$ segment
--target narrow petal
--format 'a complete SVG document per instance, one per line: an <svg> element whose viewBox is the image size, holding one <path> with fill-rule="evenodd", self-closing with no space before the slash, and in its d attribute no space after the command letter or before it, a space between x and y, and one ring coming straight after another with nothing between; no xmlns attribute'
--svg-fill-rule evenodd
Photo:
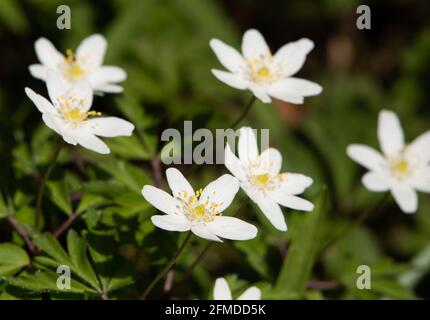
<svg viewBox="0 0 430 320"><path fill-rule="evenodd" d="M367 189L371 191L377 192L381 192L388 191L390 188L389 182L387 178L378 173L374 172L367 172L362 178L362 182Z"/></svg>
<svg viewBox="0 0 430 320"><path fill-rule="evenodd" d="M245 174L241 163L231 150L230 146L226 143L225 154L225 165L230 172L237 178L240 180L244 180L245 178Z"/></svg>
<svg viewBox="0 0 430 320"><path fill-rule="evenodd" d="M400 152L401 152L404 147L404 136L403 132L398 116L392 111L383 110L379 113L378 126L378 137L381 149L386 156L395 155Z"/></svg>
<svg viewBox="0 0 430 320"><path fill-rule="evenodd" d="M211 70L213 74L217 79L234 88L242 90L246 89L248 86L248 82L243 79L237 74L235 74L228 72L227 72L214 69Z"/></svg>
<svg viewBox="0 0 430 320"><path fill-rule="evenodd" d="M322 92L322 87L318 84L304 79L294 78L286 78L275 82L267 87L267 91L269 95L280 100L295 103L299 100L297 98L317 95Z"/></svg>
<svg viewBox="0 0 430 320"><path fill-rule="evenodd" d="M119 93L123 92L123 87L118 85L112 84L95 84L93 87L94 91L104 93L102 92L109 93Z"/></svg>
<svg viewBox="0 0 430 320"><path fill-rule="evenodd" d="M423 162L424 163L428 163L430 160L430 131L427 131L419 136L408 146L407 151L409 153L413 155L417 155L419 156L419 160Z"/></svg>
<svg viewBox="0 0 430 320"><path fill-rule="evenodd" d="M94 135L91 134L77 133L74 137L82 147L86 148L95 152L102 154L109 154L110 150L108 146L100 139Z"/></svg>
<svg viewBox="0 0 430 320"><path fill-rule="evenodd" d="M232 300L232 297L230 289L227 282L224 278L217 278L215 282L214 290L213 294L214 298L214 300Z"/></svg>
<svg viewBox="0 0 430 320"><path fill-rule="evenodd" d="M250 29L245 32L243 36L242 43L242 53L246 60L247 59L259 58L263 56L266 57L271 55L270 49L261 33L255 29Z"/></svg>
<svg viewBox="0 0 430 320"><path fill-rule="evenodd" d="M222 238L233 240L247 240L255 238L258 230L255 226L251 224L234 217L222 216L218 216L211 222L207 223L207 227L210 232Z"/></svg>
<svg viewBox="0 0 430 320"><path fill-rule="evenodd" d="M302 67L306 59L307 54L314 48L314 44L312 40L305 38L299 40L294 42L291 42L283 46L275 53L274 58L274 64L278 66L278 68L282 70L285 76L291 76L298 72Z"/></svg>
<svg viewBox="0 0 430 320"><path fill-rule="evenodd" d="M93 134L100 136L106 137L129 136L131 135L134 129L134 125L128 121L115 117L105 117L101 118L95 118L88 120L84 123L86 129Z"/></svg>
<svg viewBox="0 0 430 320"><path fill-rule="evenodd" d="M258 201L257 204L260 209L263 213L269 220L275 228L281 231L287 231L287 227L284 216L281 209L277 203L271 199L267 197L265 198L261 197Z"/></svg>
<svg viewBox="0 0 430 320"><path fill-rule="evenodd" d="M282 165L282 156L280 152L276 149L272 148L268 148L261 153L259 157L260 162L260 166L264 167L265 170L264 171L274 175L278 174L280 172Z"/></svg>
<svg viewBox="0 0 430 320"><path fill-rule="evenodd" d="M26 86L25 91L26 95L28 96L37 108L41 113L48 113L57 114L57 110L55 108L47 99L40 95L36 93L31 89L27 87Z"/></svg>
<svg viewBox="0 0 430 320"><path fill-rule="evenodd" d="M411 187L405 184L397 184L392 187L391 191L394 198L401 210L405 213L415 213L418 208L418 197L416 191Z"/></svg>
<svg viewBox="0 0 430 320"><path fill-rule="evenodd" d="M93 83L100 83L102 84L120 82L124 81L127 77L127 75L125 71L121 68L116 66L101 66L91 74L90 78L90 82Z"/></svg>
<svg viewBox="0 0 430 320"><path fill-rule="evenodd" d="M273 190L272 193L279 193L278 197L285 195L297 195L302 193L313 183L313 179L309 177L302 174L292 173L284 173L284 179L280 184L279 188Z"/></svg>
<svg viewBox="0 0 430 320"><path fill-rule="evenodd" d="M238 152L240 161L243 163L248 163L252 161L256 160L259 155L256 137L254 132L252 128L248 127L242 127L239 131Z"/></svg>
<svg viewBox="0 0 430 320"><path fill-rule="evenodd" d="M29 66L29 70L32 76L38 79L40 79L46 81L47 75L49 68L41 64L33 64Z"/></svg>
<svg viewBox="0 0 430 320"><path fill-rule="evenodd" d="M35 48L36 54L40 62L45 66L56 69L59 65L59 64L63 62L65 58L54 46L48 39L44 38L39 38L35 43Z"/></svg>
<svg viewBox="0 0 430 320"><path fill-rule="evenodd" d="M150 185L145 185L142 190L142 194L146 201L147 201L157 209L160 211L170 215L175 215L180 213L177 209L177 203L175 199L171 195L164 191L158 188L154 187Z"/></svg>
<svg viewBox="0 0 430 320"><path fill-rule="evenodd" d="M249 288L244 292L244 293L237 298L237 300L261 300L261 290L258 288L254 286Z"/></svg>
<svg viewBox="0 0 430 320"><path fill-rule="evenodd" d="M151 220L153 224L159 228L169 231L177 231L182 232L190 230L190 224L188 220L184 216L178 215L156 215L151 217Z"/></svg>
<svg viewBox="0 0 430 320"><path fill-rule="evenodd" d="M182 197L184 192L189 196L190 196L194 195L194 191L191 185L190 184L180 171L175 168L168 168L166 171L166 175L169 186L172 191L173 196L179 198L180 198L182 194Z"/></svg>
<svg viewBox="0 0 430 320"><path fill-rule="evenodd" d="M272 100L263 87L254 84L250 84L249 88L255 97L264 103L271 103Z"/></svg>
<svg viewBox="0 0 430 320"><path fill-rule="evenodd" d="M94 34L84 39L79 46L76 51L77 59L83 63L87 66L92 66L90 67L96 68L102 65L107 45L106 39L102 35L98 34Z"/></svg>
<svg viewBox="0 0 430 320"><path fill-rule="evenodd" d="M57 109L59 105L58 99L66 94L67 90L67 88L65 85L64 81L60 75L56 72L52 70L48 70L46 83L49 96L50 99L53 104Z"/></svg>
<svg viewBox="0 0 430 320"><path fill-rule="evenodd" d="M191 229L192 232L199 237L212 241L223 242L220 238L219 238L213 233L204 225L195 225L197 226L192 226Z"/></svg>
<svg viewBox="0 0 430 320"><path fill-rule="evenodd" d="M269 192L269 197L276 202L281 205L295 210L307 211L311 211L314 209L314 205L309 201L296 196L290 195L281 195L280 193L272 192L270 194Z"/></svg>
<svg viewBox="0 0 430 320"><path fill-rule="evenodd" d="M238 179L228 174L225 174L208 184L204 189L200 197L200 202L203 203L207 201L210 205L214 203L218 204L217 211L222 212L229 207L239 189L239 183Z"/></svg>
<svg viewBox="0 0 430 320"><path fill-rule="evenodd" d="M245 62L243 58L237 50L221 41L217 39L213 39L209 42L211 47L221 64L229 71L233 73L237 73L245 66Z"/></svg>
<svg viewBox="0 0 430 320"><path fill-rule="evenodd" d="M379 171L386 166L386 161L380 153L374 149L368 146L364 145L356 144L352 144L347 147L347 153L349 157L359 164L372 171Z"/></svg>

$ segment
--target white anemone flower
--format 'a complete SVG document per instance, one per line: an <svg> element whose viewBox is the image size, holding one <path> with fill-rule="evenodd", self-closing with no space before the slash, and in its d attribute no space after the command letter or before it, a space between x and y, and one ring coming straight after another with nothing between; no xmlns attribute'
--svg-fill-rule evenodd
<svg viewBox="0 0 430 320"><path fill-rule="evenodd" d="M49 72L47 78L47 85L50 101L29 88L25 88L25 92L42 114L42 119L46 125L60 135L68 143L74 145L80 144L83 147L102 154L106 154L110 153L109 147L100 139L96 136L107 137L130 136L134 129L134 125L127 121L116 117L100 117L100 112L90 111L93 98L93 93L91 88L87 82L80 82L76 84L70 89L63 87L58 75L54 72Z"/></svg>
<svg viewBox="0 0 430 320"><path fill-rule="evenodd" d="M222 213L230 205L239 189L239 184L236 178L228 174L225 174L209 184L202 190L195 191L180 171L174 168L170 168L166 170L166 175L169 186L172 191L173 196L162 190L150 185L145 185L142 190L142 194L145 199L156 208L167 214L163 215L155 215L151 217L152 222L158 227L165 230L182 232L191 230L197 236L210 240L223 242L219 237L234 240L248 240L254 238L257 233L257 228L251 224L234 217L223 216Z"/></svg>
<svg viewBox="0 0 430 320"><path fill-rule="evenodd" d="M123 91L123 88L117 84L125 80L127 76L125 71L119 67L102 65L107 47L107 41L101 34L94 34L84 39L77 48L76 53L69 49L66 52L66 56L59 52L49 40L45 38L39 38L35 43L35 48L36 54L41 64L34 64L29 67L31 75L46 82L49 69L57 72L61 75L65 86L69 88L75 83L82 80L88 81L95 92L118 93Z"/></svg>
<svg viewBox="0 0 430 320"><path fill-rule="evenodd" d="M312 178L306 176L302 174L292 173L280 173L282 162L282 157L279 151L273 148L269 148L259 154L256 138L252 129L248 127L242 127L239 132L238 152L239 158L236 157L227 143L225 150L225 164L228 169L240 182L242 188L252 201L254 201L276 229L283 231L287 231L287 225L281 209L279 205L297 210L312 211L314 207L312 203L297 196L305 191L313 182Z"/></svg>
<svg viewBox="0 0 430 320"><path fill-rule="evenodd" d="M413 213L417 211L418 207L418 196L416 191L430 193L430 131L423 133L410 144L405 144L403 131L399 119L395 113L391 111L384 110L379 113L378 126L378 138L383 154L366 145L354 144L347 146L347 154L355 161L370 171L362 177L362 182L367 189L376 192L381 192L390 191L402 211L406 213Z"/></svg>
<svg viewBox="0 0 430 320"><path fill-rule="evenodd" d="M283 46L272 56L270 49L261 33L253 28L245 32L242 41L242 54L232 47L217 39L211 39L210 45L220 62L228 71L212 70L214 76L231 87L242 90L248 89L259 99L265 103L271 103L271 97L288 102L301 105L304 101L304 97L317 95L322 92L322 87L316 83L303 79L291 77L301 69L306 59L307 54L313 49L314 44L311 40L304 38L294 42L289 43Z"/></svg>
<svg viewBox="0 0 430 320"><path fill-rule="evenodd" d="M213 293L214 299L215 300L233 300L232 297L231 291L227 282L224 278L217 278L215 284ZM238 300L260 300L261 298L261 291L258 287L252 286L242 293L237 299Z"/></svg>

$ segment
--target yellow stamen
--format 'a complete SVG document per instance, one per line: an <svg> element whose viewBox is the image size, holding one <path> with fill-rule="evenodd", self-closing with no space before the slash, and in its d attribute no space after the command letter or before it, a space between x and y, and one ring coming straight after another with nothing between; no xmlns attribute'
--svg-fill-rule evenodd
<svg viewBox="0 0 430 320"><path fill-rule="evenodd" d="M67 49L66 52L66 57L62 67L63 74L69 79L72 80L76 80L84 76L85 72L85 71L79 63L76 58L76 56L71 49Z"/></svg>

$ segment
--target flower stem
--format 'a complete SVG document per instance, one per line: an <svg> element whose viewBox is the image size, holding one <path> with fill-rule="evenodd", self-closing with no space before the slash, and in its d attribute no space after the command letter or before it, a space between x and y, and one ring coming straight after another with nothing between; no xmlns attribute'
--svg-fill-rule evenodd
<svg viewBox="0 0 430 320"><path fill-rule="evenodd" d="M240 123L247 115L251 109L254 104L255 100L256 100L255 96L252 96L245 108L239 117L230 127L233 129L235 129Z"/></svg>
<svg viewBox="0 0 430 320"><path fill-rule="evenodd" d="M147 287L144 292L139 299L144 300L155 286L165 275L174 265L177 259L184 249L189 241L193 233L189 232L183 242L169 262L166 265L157 275L151 282Z"/></svg>
<svg viewBox="0 0 430 320"><path fill-rule="evenodd" d="M53 169L55 165L62 147L64 143L63 139L60 137L57 143L53 154L48 168L42 178L39 190L37 195L36 208L36 214L35 227L38 228L40 219L41 213L42 202L46 185L46 184Z"/></svg>

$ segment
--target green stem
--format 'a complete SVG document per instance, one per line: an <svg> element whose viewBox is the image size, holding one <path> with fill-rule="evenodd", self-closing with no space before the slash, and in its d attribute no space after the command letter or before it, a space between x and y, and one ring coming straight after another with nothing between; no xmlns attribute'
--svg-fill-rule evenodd
<svg viewBox="0 0 430 320"><path fill-rule="evenodd" d="M190 231L183 242L169 262L166 265L157 275L151 282L147 287L144 292L139 299L144 300L155 286L167 273L174 265L177 259L182 252L186 246L192 235Z"/></svg>
<svg viewBox="0 0 430 320"><path fill-rule="evenodd" d="M49 166L42 178L39 190L37 195L36 208L36 214L35 227L38 228L40 219L41 213L42 202L46 185L46 184L53 169L55 165L62 147L64 143L63 139L60 137L58 141L50 162Z"/></svg>
<svg viewBox="0 0 430 320"><path fill-rule="evenodd" d="M240 123L247 115L251 109L254 104L255 100L256 100L255 96L252 96L245 108L239 117L230 127L230 128L235 129Z"/></svg>

